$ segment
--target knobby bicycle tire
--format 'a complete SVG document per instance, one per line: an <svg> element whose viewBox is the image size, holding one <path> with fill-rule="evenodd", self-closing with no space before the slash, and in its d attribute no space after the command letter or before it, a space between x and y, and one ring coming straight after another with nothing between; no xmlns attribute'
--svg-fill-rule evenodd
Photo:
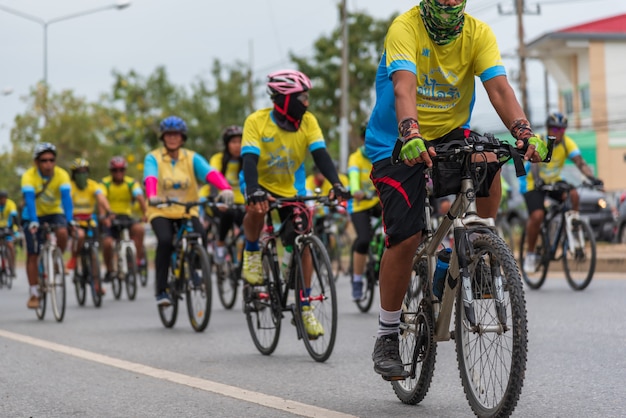
<svg viewBox="0 0 626 418"><path fill-rule="evenodd" d="M296 322L306 348L312 358L318 362L325 362L332 353L336 337L337 327L337 304L335 284L330 260L326 248L317 236L312 235L302 238L302 247L296 256L300 258L294 265L296 269L296 283L295 290L296 304L294 313L297 317ZM304 306L299 300L303 297L310 298L309 305L312 313L323 328L323 334L316 337L309 337L306 333L303 320ZM307 292L302 271L301 257L307 249L311 252L312 264L312 274L310 286L310 293L306 296Z"/></svg>
<svg viewBox="0 0 626 418"><path fill-rule="evenodd" d="M527 315L524 294L519 272L513 255L505 242L493 232L475 236L466 254L468 261L471 286L473 313L480 330L470 324L464 302L463 285L457 293L456 305L455 338L458 364L463 387L468 401L476 416L508 416L513 412L520 396L524 380L527 357ZM503 300L497 300L499 292ZM497 277L501 277L500 287ZM500 331L494 331L500 327Z"/></svg>
<svg viewBox="0 0 626 418"><path fill-rule="evenodd" d="M525 272L523 268L526 254L526 240L527 236L525 228L522 234L519 251L519 267L523 280L531 289L536 290L540 289L546 280L550 262L552 258L550 247L550 243L545 228L542 226L537 237L535 253L539 260L537 264L537 268L535 272Z"/></svg>
<svg viewBox="0 0 626 418"><path fill-rule="evenodd" d="M188 251L184 260L183 268L187 308L189 320L192 327L196 332L201 332L205 330L209 323L211 313L212 295L211 266L207 252L199 243L193 243Z"/></svg>
<svg viewBox="0 0 626 418"><path fill-rule="evenodd" d="M135 300L137 291L137 263L136 254L133 248L129 246L130 247L126 247L125 256L125 261L127 265L127 273L125 279L126 292L129 300Z"/></svg>
<svg viewBox="0 0 626 418"><path fill-rule="evenodd" d="M585 242L580 251L571 248L566 234L563 243L563 267L566 279L573 290L583 290L590 284L595 272L596 258L596 246L594 234L588 223L584 221L580 221L579 226L581 229L582 235Z"/></svg>
<svg viewBox="0 0 626 418"><path fill-rule="evenodd" d="M51 279L49 282L52 306L53 313L57 322L62 322L65 313L66 293L65 268L61 250L59 248L55 248L52 256L53 266L50 266L51 270Z"/></svg>
<svg viewBox="0 0 626 418"><path fill-rule="evenodd" d="M280 337L282 317L281 288L281 280L278 265L274 261L275 241L270 239L262 251L262 264L263 286L252 286L247 283L244 287L244 310L249 331L254 344L258 351L266 356L272 354L276 348Z"/></svg>
<svg viewBox="0 0 626 418"><path fill-rule="evenodd" d="M430 303L429 273L426 258L414 262L412 278L403 301L399 340L399 353L409 377L404 380L390 382L397 397L405 404L415 405L424 399L429 389L434 373L435 368L437 344L434 337L434 331L435 327L432 302ZM429 295L427 298L421 295Z"/></svg>

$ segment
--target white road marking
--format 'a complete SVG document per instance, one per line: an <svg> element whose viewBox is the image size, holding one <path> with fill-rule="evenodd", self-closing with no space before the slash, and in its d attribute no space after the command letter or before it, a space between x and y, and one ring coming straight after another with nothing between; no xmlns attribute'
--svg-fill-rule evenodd
<svg viewBox="0 0 626 418"><path fill-rule="evenodd" d="M209 392L297 415L308 417L327 417L346 418L355 416L323 408L244 389L215 382L208 380L124 360L32 337L0 329L0 336L12 340L86 360L127 371L191 387Z"/></svg>

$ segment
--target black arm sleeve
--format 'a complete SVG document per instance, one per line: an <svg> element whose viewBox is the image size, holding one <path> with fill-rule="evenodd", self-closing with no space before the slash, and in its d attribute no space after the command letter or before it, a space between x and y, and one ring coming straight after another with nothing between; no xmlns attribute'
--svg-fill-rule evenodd
<svg viewBox="0 0 626 418"><path fill-rule="evenodd" d="M334 185L338 183L341 183L336 169L330 156L325 148L321 148L312 152L313 159L316 165L319 169L322 174L330 181L330 183Z"/></svg>
<svg viewBox="0 0 626 418"><path fill-rule="evenodd" d="M248 192L248 190L253 190L259 187L258 180L258 175L257 166L259 158L257 155L247 153L243 155L242 159L243 171L244 179L246 187L246 195Z"/></svg>

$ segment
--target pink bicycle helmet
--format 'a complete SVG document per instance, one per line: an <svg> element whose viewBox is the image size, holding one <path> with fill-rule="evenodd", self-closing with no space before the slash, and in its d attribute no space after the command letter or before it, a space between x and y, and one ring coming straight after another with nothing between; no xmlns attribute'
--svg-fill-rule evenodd
<svg viewBox="0 0 626 418"><path fill-rule="evenodd" d="M304 74L296 70L281 70L268 74L267 90L271 97L277 94L286 95L304 92L310 90L312 87L310 79Z"/></svg>

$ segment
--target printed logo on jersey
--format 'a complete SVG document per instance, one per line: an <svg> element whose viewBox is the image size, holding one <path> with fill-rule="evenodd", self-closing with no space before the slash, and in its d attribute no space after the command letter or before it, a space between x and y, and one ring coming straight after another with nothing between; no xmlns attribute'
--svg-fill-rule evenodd
<svg viewBox="0 0 626 418"><path fill-rule="evenodd" d="M428 74L422 74L420 78L422 82L417 88L417 94L420 99L417 106L419 108L428 108L447 109L455 106L456 102L460 97L460 93L456 85L458 82L458 78L452 71L444 75L440 67L433 70Z"/></svg>
<svg viewBox="0 0 626 418"><path fill-rule="evenodd" d="M269 143L274 142L274 137L261 137L261 142L265 143Z"/></svg>
<svg viewBox="0 0 626 418"><path fill-rule="evenodd" d="M268 167L276 174L293 173L295 164L290 156L291 150L287 148L283 145L275 152L270 152L269 155Z"/></svg>

